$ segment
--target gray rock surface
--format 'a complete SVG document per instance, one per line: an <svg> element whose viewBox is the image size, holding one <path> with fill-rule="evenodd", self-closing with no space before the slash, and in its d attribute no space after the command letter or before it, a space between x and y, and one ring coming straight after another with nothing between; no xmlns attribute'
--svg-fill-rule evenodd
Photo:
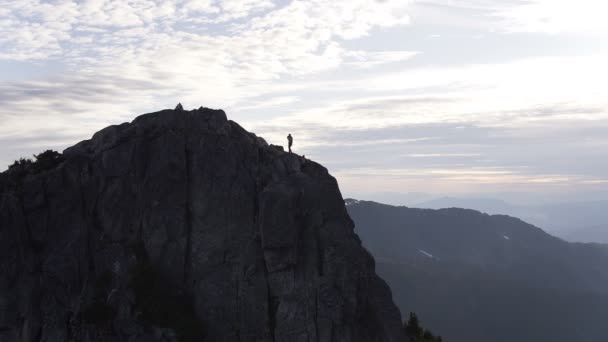
<svg viewBox="0 0 608 342"><path fill-rule="evenodd" d="M202 108L194 111L168 110L140 116L131 123L105 128L90 139L65 150L63 163L47 171L26 176L0 189L0 341L240 341L402 342L401 318L385 282L375 274L373 258L364 250L347 213L336 181L321 165L267 145L265 141L227 119L224 111Z"/></svg>

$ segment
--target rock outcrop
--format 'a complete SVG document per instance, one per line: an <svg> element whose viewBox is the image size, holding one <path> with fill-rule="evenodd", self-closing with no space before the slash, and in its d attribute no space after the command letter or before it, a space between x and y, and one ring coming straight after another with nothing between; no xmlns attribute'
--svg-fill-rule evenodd
<svg viewBox="0 0 608 342"><path fill-rule="evenodd" d="M65 151L61 163L48 170L20 176L0 186L0 341L255 341L402 342L401 318L385 282L375 274L373 258L363 249L347 213L336 181L321 165L267 145L265 141L228 120L223 111L202 108L194 111L168 110L140 116L131 123L108 127Z"/></svg>

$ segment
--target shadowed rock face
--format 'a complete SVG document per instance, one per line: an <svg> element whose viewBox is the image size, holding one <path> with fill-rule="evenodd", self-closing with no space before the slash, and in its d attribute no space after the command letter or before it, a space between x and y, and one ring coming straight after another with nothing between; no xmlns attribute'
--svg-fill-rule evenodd
<svg viewBox="0 0 608 342"><path fill-rule="evenodd" d="M405 341L401 331L401 318L386 284L375 274L373 261L356 236L336 182L321 165L274 148L228 119L222 111L201 109L193 111L167 110L138 117L133 123L109 127L64 152L65 161L53 169L18 180L0 192L0 341L333 341L390 342Z"/></svg>

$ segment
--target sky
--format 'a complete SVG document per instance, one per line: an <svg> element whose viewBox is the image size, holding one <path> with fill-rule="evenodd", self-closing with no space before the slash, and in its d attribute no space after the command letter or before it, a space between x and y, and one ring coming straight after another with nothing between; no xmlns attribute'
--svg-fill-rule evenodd
<svg viewBox="0 0 608 342"><path fill-rule="evenodd" d="M570 199L584 200L608 198L608 63L608 3L601 0L206 0L195 1L109 0L0 0L0 169L4 169L15 159L48 149L63 150L106 126L133 120L137 115L175 106L180 101L187 110L201 106L225 109L228 117L272 143L285 145L288 132L294 136L294 151L324 164L338 180L343 194L374 199L379 194L416 194L501 197L512 201Z"/></svg>

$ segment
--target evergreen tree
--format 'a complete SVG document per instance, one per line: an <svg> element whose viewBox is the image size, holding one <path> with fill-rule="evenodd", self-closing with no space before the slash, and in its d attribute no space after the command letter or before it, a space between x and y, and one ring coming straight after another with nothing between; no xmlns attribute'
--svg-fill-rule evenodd
<svg viewBox="0 0 608 342"><path fill-rule="evenodd" d="M35 160L34 165L33 163L35 172L39 172L51 169L63 161L63 156L59 152L51 150L47 150L37 155L34 155Z"/></svg>
<svg viewBox="0 0 608 342"><path fill-rule="evenodd" d="M404 323L404 330L406 334L412 342L442 342L442 336L435 336L428 330L423 329L420 324L418 317L415 313L411 312L408 321Z"/></svg>
<svg viewBox="0 0 608 342"><path fill-rule="evenodd" d="M32 160L24 158L20 158L10 165L8 169L8 173L11 179L16 180L16 179L20 179L24 177L29 173L30 167L33 163Z"/></svg>
<svg viewBox="0 0 608 342"><path fill-rule="evenodd" d="M409 320L406 324L406 329L405 327L406 333L407 335L413 338L421 338L423 334L423 331L421 327L420 328L419 320L416 314L412 312L410 312Z"/></svg>

